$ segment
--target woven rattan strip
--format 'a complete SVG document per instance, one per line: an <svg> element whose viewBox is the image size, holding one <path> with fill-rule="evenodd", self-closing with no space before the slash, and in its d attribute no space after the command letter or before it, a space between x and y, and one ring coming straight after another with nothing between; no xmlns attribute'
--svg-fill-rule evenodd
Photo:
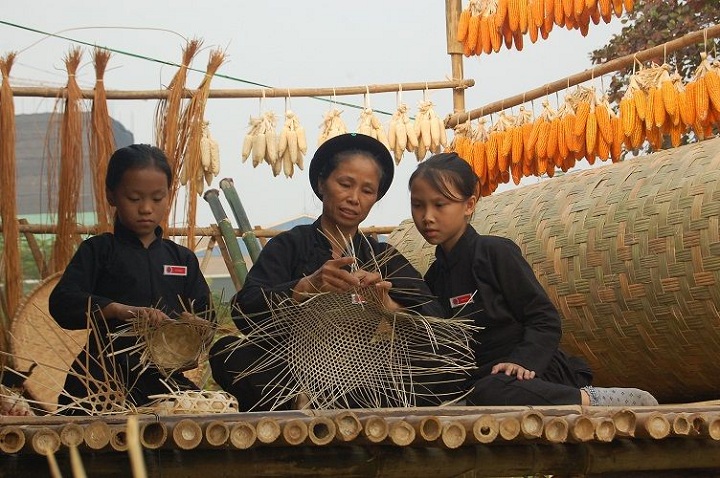
<svg viewBox="0 0 720 478"><path fill-rule="evenodd" d="M720 180L720 138L575 173L481 199L471 223L481 233L508 237L517 243L564 319L563 346L567 351L585 356L594 368L597 385L637 386L653 392L663 403L712 399L720 397ZM405 221L388 238L423 274L434 257L434 248L425 243L410 220Z"/></svg>

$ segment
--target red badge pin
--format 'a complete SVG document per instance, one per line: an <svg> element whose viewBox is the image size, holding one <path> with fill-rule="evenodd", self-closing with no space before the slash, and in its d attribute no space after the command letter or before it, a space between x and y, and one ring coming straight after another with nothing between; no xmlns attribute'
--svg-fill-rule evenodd
<svg viewBox="0 0 720 478"><path fill-rule="evenodd" d="M473 303L474 302L473 298L474 294L468 293L453 297L449 299L451 308L455 308L463 306L469 303Z"/></svg>
<svg viewBox="0 0 720 478"><path fill-rule="evenodd" d="M175 276L187 276L187 266L171 265L164 265L164 275Z"/></svg>

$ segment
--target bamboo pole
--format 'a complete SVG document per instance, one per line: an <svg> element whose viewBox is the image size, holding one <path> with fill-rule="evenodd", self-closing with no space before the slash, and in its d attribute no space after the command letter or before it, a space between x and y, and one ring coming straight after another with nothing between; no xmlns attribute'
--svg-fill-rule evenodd
<svg viewBox="0 0 720 478"><path fill-rule="evenodd" d="M26 441L29 441L34 452L40 455L47 455L55 453L59 448L61 443L58 433L53 429L45 427L34 429L28 431L29 437L26 437Z"/></svg>
<svg viewBox="0 0 720 478"><path fill-rule="evenodd" d="M563 443L567 441L569 434L569 422L563 417L545 417L543 425L543 436L549 443Z"/></svg>
<svg viewBox="0 0 720 478"><path fill-rule="evenodd" d="M255 429L257 433L257 440L265 444L273 444L281 434L281 427L276 419L268 417L262 417L255 425Z"/></svg>
<svg viewBox="0 0 720 478"><path fill-rule="evenodd" d="M242 234L242 238L248 250L252 263L256 262L260 253L261 246L255 235L245 210L243 206L233 182L232 178L223 178L219 184L221 189L224 193L233 214L236 220L238 227Z"/></svg>
<svg viewBox="0 0 720 478"><path fill-rule="evenodd" d="M69 447L71 464L73 474L73 478L87 478L78 447L75 445Z"/></svg>
<svg viewBox="0 0 720 478"><path fill-rule="evenodd" d="M650 437L657 440L666 438L670 434L671 428L670 423L665 416L658 412L651 412L647 413L641 413L637 415L638 425L634 436L644 438Z"/></svg>
<svg viewBox="0 0 720 478"><path fill-rule="evenodd" d="M142 447L154 450L159 449L166 442L168 435L167 426L161 422L148 422L139 424L139 437ZM128 443L131 443L129 435L128 437Z"/></svg>
<svg viewBox="0 0 720 478"><path fill-rule="evenodd" d="M405 419L415 430L416 442L420 442L429 443L437 440L443 435L443 423L437 416L433 415L427 416L410 416Z"/></svg>
<svg viewBox="0 0 720 478"><path fill-rule="evenodd" d="M567 418L569 429L568 439L573 442L584 442L591 441L595 435L595 427L590 418L582 415L569 415Z"/></svg>
<svg viewBox="0 0 720 478"><path fill-rule="evenodd" d="M248 270L241 250L237 241L237 236L236 236L225 211L219 199L219 191L216 189L209 189L204 193L203 197L208 203L217 222L226 246L232 260L232 268L235 272L240 282L240 287L244 283Z"/></svg>
<svg viewBox="0 0 720 478"><path fill-rule="evenodd" d="M445 4L446 14L446 32L447 52L450 57L451 63L452 78L458 80L464 78L463 63L463 48L462 43L457 40L458 25L460 14L462 10L462 4L461 0L446 0ZM464 88L453 88L453 113L465 112L465 97Z"/></svg>
<svg viewBox="0 0 720 478"><path fill-rule="evenodd" d="M415 430L408 422L403 419L397 418L390 418L386 420L388 424L388 439L394 444L398 446L407 446L413 443L416 435Z"/></svg>
<svg viewBox="0 0 720 478"><path fill-rule="evenodd" d="M20 223L19 227L20 233L45 234L56 234L57 228L55 224L24 224ZM372 226L360 228L361 232L366 235L379 234L389 234L395 230L396 226ZM96 235L101 232L98 226L75 225L75 233L81 235ZM284 230L256 228L253 230L256 237L261 238L272 238L283 232ZM198 236L211 236L219 232L212 226L195 228L195 234ZM187 236L189 229L182 227L171 227L167 229L168 236ZM242 236L242 232L238 229L231 229L236 237ZM2 231L2 225L0 225L0 231Z"/></svg>
<svg viewBox="0 0 720 478"><path fill-rule="evenodd" d="M473 109L467 112L454 113L445 119L445 128L453 128L459 124L510 108L574 86L612 72L631 67L635 61L643 62L660 57L696 43L700 43L706 38L714 38L720 36L720 25L715 25L706 29L696 31L657 46L615 59L589 69L520 94L487 104L479 108Z"/></svg>
<svg viewBox="0 0 720 478"><path fill-rule="evenodd" d="M388 423L381 417L373 415L368 415L370 416L361 417L360 420L363 426L362 436L368 441L372 443L379 443L385 440L388 435Z"/></svg>
<svg viewBox="0 0 720 478"><path fill-rule="evenodd" d="M112 449L118 452L124 452L128 451L128 441L127 430L125 426L111 426L111 434L109 442Z"/></svg>
<svg viewBox="0 0 720 478"><path fill-rule="evenodd" d="M499 433L499 425L497 420L491 415L480 415L473 423L472 428L472 437L479 443L489 443L494 441L497 437Z"/></svg>
<svg viewBox="0 0 720 478"><path fill-rule="evenodd" d="M590 419L593 424L595 431L595 437L597 441L604 442L611 442L615 438L616 434L616 426L611 418L604 417L602 418L592 418Z"/></svg>
<svg viewBox="0 0 720 478"><path fill-rule="evenodd" d="M283 423L281 436L284 443L291 446L295 446L302 445L308 437L309 433L307 423L301 419L289 419Z"/></svg>
<svg viewBox="0 0 720 478"><path fill-rule="evenodd" d="M383 93L393 93L399 91L423 91L427 89L464 89L474 86L475 81L471 79L382 84L340 87L304 88L263 88L241 89L209 89L209 98L225 99L242 98L267 98L343 96ZM171 93L167 90L106 90L106 96L107 100L152 100L167 99ZM19 97L38 97L55 98L64 96L65 88L33 87L16 87L12 87L13 95ZM94 95L94 90L80 90L84 99L92 99ZM184 88L182 98L191 98L197 90Z"/></svg>

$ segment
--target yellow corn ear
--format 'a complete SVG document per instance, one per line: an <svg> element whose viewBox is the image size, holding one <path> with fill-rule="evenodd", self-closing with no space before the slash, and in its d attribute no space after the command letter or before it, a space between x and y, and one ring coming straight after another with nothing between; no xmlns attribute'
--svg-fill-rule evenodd
<svg viewBox="0 0 720 478"><path fill-rule="evenodd" d="M720 112L720 73L714 69L710 69L705 75L705 81L708 94L711 103L716 111Z"/></svg>
<svg viewBox="0 0 720 478"><path fill-rule="evenodd" d="M550 122L546 121L542 121L540 124L536 146L536 153L538 158L547 158L547 146L550 127Z"/></svg>
<svg viewBox="0 0 720 478"><path fill-rule="evenodd" d="M652 91L649 90L646 95L646 103L645 126L646 130L652 129L655 124L655 111L654 107L655 103L655 96Z"/></svg>
<svg viewBox="0 0 720 478"><path fill-rule="evenodd" d="M637 117L635 105L631 97L626 95L621 99L619 108L621 121L622 122L623 132L625 136L630 136L634 127Z"/></svg>
<svg viewBox="0 0 720 478"><path fill-rule="evenodd" d="M550 159L554 161L554 159L557 155L558 147L558 131L560 127L560 118L556 116L550 123L548 130L548 137L546 145L546 156Z"/></svg>
<svg viewBox="0 0 720 478"><path fill-rule="evenodd" d="M695 86L695 95L696 117L698 121L705 122L708 115L709 107L709 99L706 81L705 80L705 76L700 76L694 80Z"/></svg>
<svg viewBox="0 0 720 478"><path fill-rule="evenodd" d="M632 12L634 8L634 0L623 0L623 2L624 8L626 12Z"/></svg>
<svg viewBox="0 0 720 478"><path fill-rule="evenodd" d="M458 41L463 42L465 41L468 35L469 26L469 22L471 15L470 8L465 8L467 9L462 10L458 21L457 38Z"/></svg>
<svg viewBox="0 0 720 478"><path fill-rule="evenodd" d="M580 137L585 133L587 122L589 116L590 110L590 105L588 101L583 101L579 103L575 112L575 123L573 133L575 136Z"/></svg>
<svg viewBox="0 0 720 478"><path fill-rule="evenodd" d="M610 156L613 163L618 162L621 158L622 150L622 146L625 136L623 129L622 121L620 117L614 116L611 119L611 124L613 132L613 140L610 146Z"/></svg>
<svg viewBox="0 0 720 478"><path fill-rule="evenodd" d="M654 119L654 123L657 128L662 128L665 124L667 112L664 103L664 99L663 94L661 88L652 88L650 93L653 95L653 103Z"/></svg>
<svg viewBox="0 0 720 478"><path fill-rule="evenodd" d="M563 123L564 133L567 145L569 151L574 153L580 151L580 142L578 139L578 135L575 135L574 130L577 119L576 115L573 113L567 113L563 119Z"/></svg>
<svg viewBox="0 0 720 478"><path fill-rule="evenodd" d="M691 82L686 85L686 88L679 93L679 109L682 122L687 126L692 126L696 121L695 94L695 84Z"/></svg>
<svg viewBox="0 0 720 478"><path fill-rule="evenodd" d="M596 104L595 113L597 121L598 132L603 138L605 142L609 144L612 143L612 139L613 135L612 128L610 121L610 114L605 104L601 103L597 105Z"/></svg>
<svg viewBox="0 0 720 478"><path fill-rule="evenodd" d="M569 151L566 136L565 122L565 118L563 117L559 119L557 133L557 153L555 156L555 164L560 167L564 158L569 154Z"/></svg>
<svg viewBox="0 0 720 478"><path fill-rule="evenodd" d="M531 156L535 153L535 148L539 135L540 126L542 122L547 121L543 118L536 121L532 124L532 128L528 140L524 142L525 154L527 156Z"/></svg>
<svg viewBox="0 0 720 478"><path fill-rule="evenodd" d="M505 132L502 136L503 140L500 144L500 156L509 157L512 151L513 136L512 132L516 128L512 128L512 129Z"/></svg>
<svg viewBox="0 0 720 478"><path fill-rule="evenodd" d="M498 30L502 28L506 20L508 15L509 3L514 0L498 0L497 5L497 9L495 13L495 25Z"/></svg>
<svg viewBox="0 0 720 478"><path fill-rule="evenodd" d="M512 137L512 141L511 160L512 164L517 164L522 162L523 156L524 147L523 142L523 131L522 127L518 126L513 129L510 135Z"/></svg>
<svg viewBox="0 0 720 478"><path fill-rule="evenodd" d="M598 124L597 119L596 112L597 111L593 110L588 113L587 118L585 133L586 143L586 152L594 154L597 139L598 131Z"/></svg>
<svg viewBox="0 0 720 478"><path fill-rule="evenodd" d="M660 88L662 92L663 102L664 107L666 112L669 117L674 118L678 116L678 91L674 84L671 80L666 80L661 83Z"/></svg>
<svg viewBox="0 0 720 478"><path fill-rule="evenodd" d="M645 121L647 110L647 97L646 93L642 90L638 90L633 91L632 97L638 117L641 121Z"/></svg>
<svg viewBox="0 0 720 478"><path fill-rule="evenodd" d="M480 33L478 36L478 43L475 49L476 53L483 53L488 54L492 52L492 42L490 29L491 27L491 23L486 16L482 16L480 23Z"/></svg>
<svg viewBox="0 0 720 478"><path fill-rule="evenodd" d="M489 135L489 137L486 146L486 152L487 164L488 172L493 171L497 167L498 157L498 141L497 134L494 132Z"/></svg>
<svg viewBox="0 0 720 478"><path fill-rule="evenodd" d="M464 44L471 52L475 52L475 50L478 40L480 29L479 30L480 16L478 15L473 15L469 20L468 30L466 38Z"/></svg>

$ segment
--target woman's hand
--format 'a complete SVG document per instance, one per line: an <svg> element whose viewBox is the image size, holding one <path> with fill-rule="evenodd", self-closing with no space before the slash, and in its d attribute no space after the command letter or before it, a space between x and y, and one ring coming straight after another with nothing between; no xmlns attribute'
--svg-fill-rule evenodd
<svg viewBox="0 0 720 478"><path fill-rule="evenodd" d="M496 374L504 372L507 376L515 376L519 380L529 380L535 377L536 373L521 366L517 364L511 363L498 363L491 369L491 374Z"/></svg>
<svg viewBox="0 0 720 478"><path fill-rule="evenodd" d="M361 285L360 279L354 274L348 271L346 267L354 263L355 257L342 257L329 260L323 264L320 268L310 275L302 278L297 284L293 292L293 297L295 300L302 301L308 298L310 294L321 292L344 292Z"/></svg>
<svg viewBox="0 0 720 478"><path fill-rule="evenodd" d="M166 320L171 320L165 313L158 309L146 307L131 306L124 304L114 302L102 309L103 316L107 319L116 319L127 322L138 319L144 321L149 325L157 326Z"/></svg>

